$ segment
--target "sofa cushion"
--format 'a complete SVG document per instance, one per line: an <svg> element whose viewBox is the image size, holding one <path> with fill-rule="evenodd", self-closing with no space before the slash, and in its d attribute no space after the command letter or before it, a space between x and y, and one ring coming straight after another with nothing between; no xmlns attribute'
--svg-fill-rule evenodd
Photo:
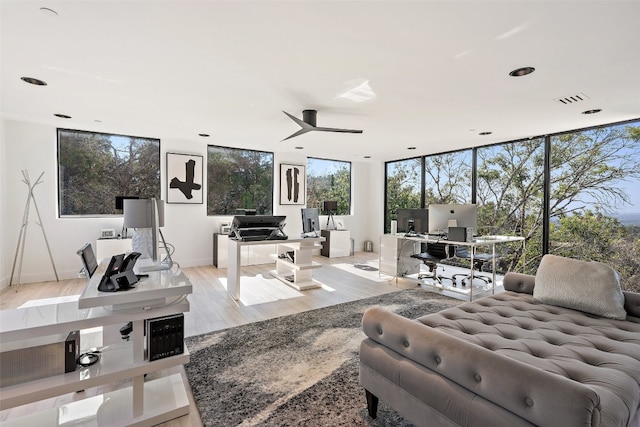
<svg viewBox="0 0 640 427"><path fill-rule="evenodd" d="M621 320L626 319L626 312L624 308L625 299L620 284L620 274L608 265L594 261L584 261L547 254L543 257L535 277L535 286L533 292L534 301L536 302L569 308L604 317Z"/></svg>
<svg viewBox="0 0 640 427"><path fill-rule="evenodd" d="M640 407L640 319L629 316L626 321L592 316L576 310L545 304L535 303L531 294L506 291L417 319L420 323L440 330L452 336L477 345L526 364L580 383L594 390L600 396L601 426L630 426ZM484 360L475 360L470 367L483 365ZM523 390L530 390L531 384L523 381ZM567 399L566 405L573 404Z"/></svg>

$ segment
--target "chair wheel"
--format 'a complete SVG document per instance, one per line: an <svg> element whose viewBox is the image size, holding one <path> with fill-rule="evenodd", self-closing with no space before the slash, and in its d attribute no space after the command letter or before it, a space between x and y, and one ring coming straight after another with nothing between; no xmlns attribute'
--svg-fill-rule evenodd
<svg viewBox="0 0 640 427"><path fill-rule="evenodd" d="M466 280L464 280L461 282L463 287L466 287Z"/></svg>

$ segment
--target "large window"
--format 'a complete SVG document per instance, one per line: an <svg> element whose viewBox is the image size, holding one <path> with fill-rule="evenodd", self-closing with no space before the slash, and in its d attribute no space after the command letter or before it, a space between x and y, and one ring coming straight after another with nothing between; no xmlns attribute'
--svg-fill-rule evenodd
<svg viewBox="0 0 640 427"><path fill-rule="evenodd" d="M207 215L234 215L240 213L245 209L255 209L258 214L273 214L273 153L258 151L216 146L208 146L207 167Z"/></svg>
<svg viewBox="0 0 640 427"><path fill-rule="evenodd" d="M525 237L527 242L525 246L527 253L523 254L521 245L500 245L501 255L500 261L502 270L520 270L524 267L525 272L535 272L535 267L539 264L542 251L544 168L544 138L530 140L484 147L477 150L477 194L479 234L516 235Z"/></svg>
<svg viewBox="0 0 640 427"><path fill-rule="evenodd" d="M385 229L387 233L390 229L390 221L396 218L397 210L401 208L407 208L412 209L421 208L421 185L422 180L421 173L421 167L422 163L421 158L411 158L387 163L385 172L386 176L386 190Z"/></svg>
<svg viewBox="0 0 640 427"><path fill-rule="evenodd" d="M338 208L336 214L339 215L349 215L351 212L351 162L314 158L307 158L307 207L315 207L321 210L323 201L337 201Z"/></svg>
<svg viewBox="0 0 640 427"><path fill-rule="evenodd" d="M425 157L425 207L432 203L436 204L455 203L462 204L471 202L472 150L464 150Z"/></svg>
<svg viewBox="0 0 640 427"><path fill-rule="evenodd" d="M640 124L623 124L563 134L551 137L551 176L549 252L559 255L604 262L616 268L622 275L623 287L630 290L640 291L640 191Z"/></svg>
<svg viewBox="0 0 640 427"><path fill-rule="evenodd" d="M116 214L115 205L115 196L137 196L145 198L160 198L160 141L156 139L64 129L58 129L57 133L58 145L59 216L71 216L82 215L91 216Z"/></svg>
<svg viewBox="0 0 640 427"><path fill-rule="evenodd" d="M524 269L526 273L534 274L542 256L546 253L604 262L616 268L622 275L623 289L640 291L640 163L640 121L634 121L519 141L515 141L458 152L439 154L422 158L387 163L385 229L389 231L389 221L396 209L417 207L415 201L422 197L425 208L430 203L478 203L478 233L520 235L526 238L526 254L519 247L507 248L507 254L501 254L500 270ZM421 161L425 166L424 184L415 173L402 192L413 196L402 203L395 194L401 187L397 183L399 166L417 166Z"/></svg>

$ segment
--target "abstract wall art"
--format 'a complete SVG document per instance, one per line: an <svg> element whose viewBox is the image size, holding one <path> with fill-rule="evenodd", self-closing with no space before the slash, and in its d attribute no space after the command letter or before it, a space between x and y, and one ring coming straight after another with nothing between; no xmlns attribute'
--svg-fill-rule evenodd
<svg viewBox="0 0 640 427"><path fill-rule="evenodd" d="M167 164L167 184L166 199L167 203L203 204L203 156L199 155L172 153L167 153L166 166Z"/></svg>
<svg viewBox="0 0 640 427"><path fill-rule="evenodd" d="M306 201L306 167L302 165L284 164L280 164L280 205L305 205Z"/></svg>

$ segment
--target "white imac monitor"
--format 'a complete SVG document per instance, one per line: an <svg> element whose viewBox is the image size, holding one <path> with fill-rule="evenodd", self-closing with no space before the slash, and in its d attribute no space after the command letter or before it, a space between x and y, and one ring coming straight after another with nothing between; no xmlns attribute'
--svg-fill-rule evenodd
<svg viewBox="0 0 640 427"><path fill-rule="evenodd" d="M467 227L467 236L474 236L477 232L477 204L430 204L428 209L429 213L429 234L446 234L449 227Z"/></svg>

